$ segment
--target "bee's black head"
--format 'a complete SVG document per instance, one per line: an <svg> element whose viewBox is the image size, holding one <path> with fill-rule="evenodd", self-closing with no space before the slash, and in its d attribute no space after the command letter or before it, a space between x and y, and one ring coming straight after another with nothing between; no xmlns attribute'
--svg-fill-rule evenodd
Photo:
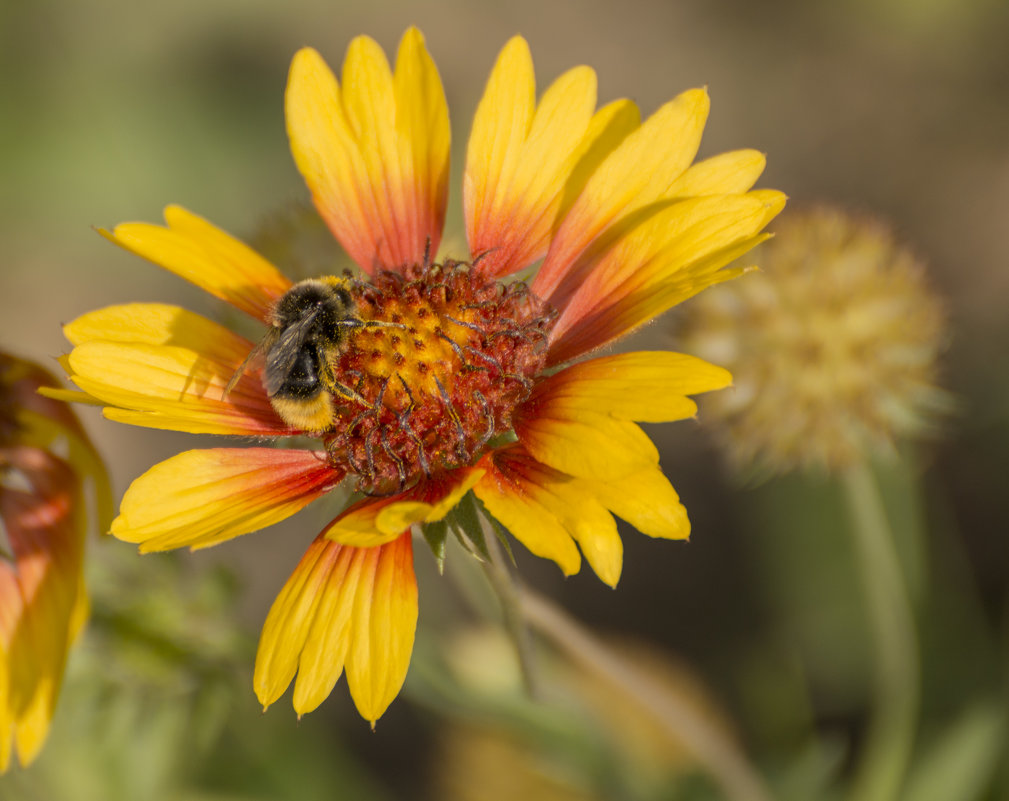
<svg viewBox="0 0 1009 801"><path fill-rule="evenodd" d="M274 310L274 325L283 328L294 324L310 316L314 317L323 327L336 329L337 322L353 318L353 302L349 293L345 288L326 283L317 279L309 279L295 285L279 300Z"/></svg>

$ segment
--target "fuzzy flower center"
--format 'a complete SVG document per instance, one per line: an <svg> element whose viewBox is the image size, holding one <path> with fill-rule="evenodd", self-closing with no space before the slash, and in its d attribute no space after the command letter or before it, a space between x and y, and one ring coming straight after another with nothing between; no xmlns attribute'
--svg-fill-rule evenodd
<svg viewBox="0 0 1009 801"><path fill-rule="evenodd" d="M778 227L777 236L754 253L765 272L698 298L688 313L681 332L684 348L731 370L735 379L734 391L707 398L705 418L720 421L729 452L740 465L756 464L775 472L814 466L834 470L857 464L873 452L887 453L897 437L927 432L949 406L946 394L935 385L938 358L945 335L945 314L925 280L922 266L883 224L826 208L788 216Z"/></svg>
<svg viewBox="0 0 1009 801"><path fill-rule="evenodd" d="M449 261L443 264L409 267L404 274L381 271L368 283L357 283L351 290L361 319L389 324L358 329L349 336L334 365L334 378L359 396L337 404L335 424L324 438L333 465L359 474L361 490L374 494L393 493L416 483L423 478L474 462L494 439L510 431L512 412L530 393L534 379L545 363L547 335L556 314L521 282L504 285L487 279L464 263Z"/></svg>

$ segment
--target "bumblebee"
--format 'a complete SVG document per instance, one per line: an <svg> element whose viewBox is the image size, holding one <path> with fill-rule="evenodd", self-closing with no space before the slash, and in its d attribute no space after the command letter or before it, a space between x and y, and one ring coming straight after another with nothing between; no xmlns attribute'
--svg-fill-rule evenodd
<svg viewBox="0 0 1009 801"><path fill-rule="evenodd" d="M345 280L333 277L304 280L296 284L279 299L271 312L269 330L232 377L224 393L226 397L254 357L261 353L264 357L263 385L273 408L286 423L297 429L316 432L324 430L332 424L334 417L331 396L336 395L363 402L358 393L338 382L333 373L331 361L346 344L348 335L353 329L388 324L362 320L354 315L354 304Z"/></svg>

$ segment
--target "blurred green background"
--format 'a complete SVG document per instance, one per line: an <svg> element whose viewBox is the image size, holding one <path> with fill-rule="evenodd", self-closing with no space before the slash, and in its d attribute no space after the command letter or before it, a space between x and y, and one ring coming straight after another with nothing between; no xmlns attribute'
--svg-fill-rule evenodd
<svg viewBox="0 0 1009 801"><path fill-rule="evenodd" d="M1009 798L1009 777L999 774L1005 666L1009 545L1004 486L1009 475L1009 269L1009 47L1009 6L1002 0L686 1L516 0L510 3L210 0L149 3L120 0L0 0L0 346L45 363L66 350L59 324L101 305L135 300L176 302L215 315L221 310L192 287L103 241L91 228L129 220L157 221L165 204L178 202L239 236L252 237L265 219L308 196L288 154L282 111L287 65L296 48L311 43L337 68L352 36L367 32L392 53L405 27L418 24L441 71L453 117L454 140L448 240L461 241L459 177L470 118L497 51L514 32L529 39L541 88L568 67L585 62L598 71L601 102L628 95L648 112L686 87L707 85L713 102L701 155L752 146L768 154L762 186L783 189L796 207L825 200L888 219L921 256L949 307L951 335L942 381L959 403L941 438L881 472L892 520L922 543L923 606L919 609L924 670L920 751L960 724L980 743L956 764L977 781L957 798ZM151 787L75 784L67 798L438 798L450 792L434 777L456 758L441 745L451 723L437 710L450 705L428 681L449 641L460 601L418 547L422 637L407 691L371 734L353 711L342 682L322 709L297 725L285 699L260 718L251 690L253 642L270 603L327 513L316 509L291 523L196 556L132 558L131 547L108 541L93 549L97 563L140 563L134 581L103 584L110 608L133 590L161 606L163 636L203 655L201 664L155 676L131 662L112 674L93 641L75 657L50 747L34 769L1 785L39 799L57 760L116 733L101 717L135 685L147 687L143 711L127 711L108 759L129 759ZM689 423L650 429L694 523L690 544L656 542L627 531L624 577L615 593L586 572L565 582L554 566L518 555L522 574L592 626L640 638L678 655L706 685L758 766L782 786L827 787L846 771L865 720L868 643L838 494L825 480L791 478L744 490L731 478L703 429ZM149 466L200 439L113 425L87 409L84 420L109 463L117 494ZM134 732L154 728L180 692L201 710L205 691L217 713L185 715L145 747ZM185 639L188 620L209 614L227 632L237 603L242 632ZM651 345L672 343L670 321L661 321L639 336ZM81 711L96 674L108 679L103 702ZM74 771L110 774L122 768L86 758ZM236 636L235 646L218 658L200 645ZM178 581L147 582L146 566ZM201 591L218 600L193 610ZM192 738L200 727L223 735ZM238 583L212 572L232 570Z"/></svg>

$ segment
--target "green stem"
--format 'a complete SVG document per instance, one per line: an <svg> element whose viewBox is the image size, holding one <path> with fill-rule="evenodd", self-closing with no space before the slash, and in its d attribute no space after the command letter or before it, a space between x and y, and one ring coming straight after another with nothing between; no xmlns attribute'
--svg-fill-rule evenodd
<svg viewBox="0 0 1009 801"><path fill-rule="evenodd" d="M683 696L656 682L630 662L619 656L550 600L527 589L521 589L521 608L530 624L551 641L586 671L601 678L663 727L670 737L691 753L700 765L722 789L730 801L770 801L770 796L760 777L733 740L721 728L714 726Z"/></svg>
<svg viewBox="0 0 1009 801"><path fill-rule="evenodd" d="M513 573L504 563L503 553L492 525L482 514L479 520L490 559L479 562L500 603L505 624L515 648L525 689L530 698L536 699L540 698L539 683L534 656L534 648L530 631L521 607L519 584Z"/></svg>
<svg viewBox="0 0 1009 801"><path fill-rule="evenodd" d="M918 709L919 671L915 625L905 580L880 494L870 470L865 464L847 469L843 476L845 495L852 521L852 532L874 644L874 706L867 734L851 788L850 801L892 801L898 797L904 781L913 745Z"/></svg>

